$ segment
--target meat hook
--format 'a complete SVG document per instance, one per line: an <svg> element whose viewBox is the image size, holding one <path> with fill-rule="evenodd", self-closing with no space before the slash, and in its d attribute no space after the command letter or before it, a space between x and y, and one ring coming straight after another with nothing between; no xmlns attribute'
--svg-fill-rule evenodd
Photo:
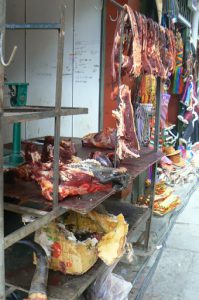
<svg viewBox="0 0 199 300"><path fill-rule="evenodd" d="M17 48L17 46L14 46L13 50L8 61L9 62L5 62L3 55L3 44L4 34L5 33L1 32L0 43L0 57L1 63L4 67L8 67L10 65L14 58Z"/></svg>
<svg viewBox="0 0 199 300"><path fill-rule="evenodd" d="M101 11L102 11L103 7L103 0L99 1L101 2L101 6L100 3L97 7L97 5L94 5L95 9ZM93 3L92 4L93 6Z"/></svg>
<svg viewBox="0 0 199 300"><path fill-rule="evenodd" d="M119 16L118 9L117 10L117 14L115 20L110 14L109 17L112 22L116 22L117 21Z"/></svg>

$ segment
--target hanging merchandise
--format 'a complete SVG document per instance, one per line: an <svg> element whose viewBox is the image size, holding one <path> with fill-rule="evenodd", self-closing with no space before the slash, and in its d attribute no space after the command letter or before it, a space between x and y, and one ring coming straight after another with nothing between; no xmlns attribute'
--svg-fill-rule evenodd
<svg viewBox="0 0 199 300"><path fill-rule="evenodd" d="M162 17L163 5L163 0L156 0L156 2L155 0L158 14L158 22L161 26L162 21Z"/></svg>
<svg viewBox="0 0 199 300"><path fill-rule="evenodd" d="M181 102L186 106L189 107L193 106L192 105L192 101L194 90L193 80L193 76L191 74L187 79L186 84L182 98Z"/></svg>
<svg viewBox="0 0 199 300"><path fill-rule="evenodd" d="M144 104L153 104L153 107L155 107L156 99L156 90L157 84L156 77L153 75L143 75L141 79L140 90L139 95L141 99L141 103Z"/></svg>
<svg viewBox="0 0 199 300"><path fill-rule="evenodd" d="M164 147L174 146L172 147L174 147L179 137L179 133L177 131L175 127L175 125L173 125L168 127L167 127L163 129L163 143Z"/></svg>
<svg viewBox="0 0 199 300"><path fill-rule="evenodd" d="M171 96L168 92L168 91L170 87L170 83L171 83L169 79L164 83L163 88L163 92L161 94L161 105L160 109L161 119L161 127L164 129L166 125L166 122L168 114L168 107Z"/></svg>
<svg viewBox="0 0 199 300"><path fill-rule="evenodd" d="M112 71L113 87L114 93L117 89L114 90L116 84L117 85L121 75L121 82L126 74L131 77L138 77L143 74L158 76L166 80L169 74L174 72L175 62L175 39L172 31L159 25L151 19L144 16L137 12L134 12L128 5L124 5L124 11L122 11L118 19L114 39L112 51ZM120 72L120 61L121 63L121 74Z"/></svg>
<svg viewBox="0 0 199 300"><path fill-rule="evenodd" d="M155 133L155 117L152 118L151 130L151 134L150 138L149 147L150 149L154 149ZM159 142L158 146L160 150L162 149L163 141L162 135L162 131L160 129L159 136Z"/></svg>
<svg viewBox="0 0 199 300"><path fill-rule="evenodd" d="M183 52L184 54L183 41L180 32L177 32L176 35L176 66L174 75L173 88L173 94L178 94L178 95L182 94L183 90L183 85L184 87L182 74L183 72Z"/></svg>
<svg viewBox="0 0 199 300"><path fill-rule="evenodd" d="M167 94L168 93L164 93L162 94L161 105L161 111L160 109L161 117L161 124L162 128L164 128L166 123L168 111L168 106L170 99L171 95Z"/></svg>
<svg viewBox="0 0 199 300"><path fill-rule="evenodd" d="M163 12L164 16L165 16L170 19L173 23L176 23L178 18L179 10L178 4L176 0L164 0L163 3ZM166 23L166 21L164 17L163 19L163 23Z"/></svg>
<svg viewBox="0 0 199 300"><path fill-rule="evenodd" d="M143 104L138 104L135 115L136 117L136 122L137 134L138 140L141 146L148 146L148 145L150 138L150 124L151 112L149 109L149 107ZM152 107L152 104L151 105Z"/></svg>
<svg viewBox="0 0 199 300"><path fill-rule="evenodd" d="M190 139L192 134L194 130L195 123L198 122L199 114L199 107L198 102L196 98L193 99L195 99L194 103L193 108L191 111L187 111L184 116L182 120L187 126L180 139L180 142L186 144L187 144Z"/></svg>

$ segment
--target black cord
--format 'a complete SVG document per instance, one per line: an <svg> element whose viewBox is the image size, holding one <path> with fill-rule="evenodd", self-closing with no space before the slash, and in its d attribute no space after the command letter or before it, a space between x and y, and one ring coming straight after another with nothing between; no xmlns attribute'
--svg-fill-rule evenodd
<svg viewBox="0 0 199 300"><path fill-rule="evenodd" d="M11 297L15 300L21 300L21 298L20 298L16 295L17 294L13 292L11 295Z"/></svg>

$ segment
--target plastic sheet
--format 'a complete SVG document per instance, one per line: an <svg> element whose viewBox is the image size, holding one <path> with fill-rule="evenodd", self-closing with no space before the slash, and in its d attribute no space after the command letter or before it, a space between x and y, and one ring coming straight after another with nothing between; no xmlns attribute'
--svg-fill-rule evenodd
<svg viewBox="0 0 199 300"><path fill-rule="evenodd" d="M113 273L109 273L106 277L103 276L96 280L87 291L85 296L86 300L128 300L128 295L132 288L132 284L120 276L117 275Z"/></svg>

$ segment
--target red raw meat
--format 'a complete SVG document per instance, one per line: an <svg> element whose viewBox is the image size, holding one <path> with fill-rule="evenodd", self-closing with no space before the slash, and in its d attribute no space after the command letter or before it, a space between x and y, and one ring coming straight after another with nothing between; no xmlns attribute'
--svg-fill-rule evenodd
<svg viewBox="0 0 199 300"><path fill-rule="evenodd" d="M120 101L119 108L116 110L112 112L113 116L116 118L117 124L117 136L118 140L117 147L117 154L120 160L129 157L139 157L138 149L139 150L141 149L140 148L135 128L134 119L134 114L132 105L131 100L131 92L128 86L126 85L121 85L119 90L120 96Z"/></svg>
<svg viewBox="0 0 199 300"><path fill-rule="evenodd" d="M75 148L75 144L70 140L72 139L65 139L60 141L60 149L59 147L60 155L60 161L64 163L68 163L71 162L73 156L77 154L77 152ZM43 148L42 150L42 154L41 158L42 162L53 161L54 153L54 137L50 136L46 136L44 142Z"/></svg>
<svg viewBox="0 0 199 300"><path fill-rule="evenodd" d="M88 193L92 193L98 191L107 191L111 189L112 184L101 184L95 177L93 173L89 168L89 162L87 168L84 161L77 164L67 164L69 165L61 164L59 166L59 187L58 191L59 195L59 200L62 200L68 196L83 195ZM44 169L43 166L40 170L34 169L33 172L33 177L41 187L42 194L46 199L51 201L53 196L53 165L47 172L44 165ZM95 163L99 164L93 160Z"/></svg>
<svg viewBox="0 0 199 300"><path fill-rule="evenodd" d="M67 164L59 163L59 186L58 190L59 196L59 200L62 200L68 196L81 195L98 191L109 191L113 185L111 183L103 184L97 179L92 171L98 168L101 168L101 166L97 161L93 160L87 160L81 162L77 164ZM53 162L43 163L37 163L25 164L15 169L15 173L17 177L27 181L35 180L41 188L41 192L46 200L52 201L53 197Z"/></svg>
<svg viewBox="0 0 199 300"><path fill-rule="evenodd" d="M29 163L30 163L34 162L33 163L41 161L41 154L39 152L37 145L29 141L25 141L22 143L26 146L24 147L25 157L25 161Z"/></svg>
<svg viewBox="0 0 199 300"><path fill-rule="evenodd" d="M111 128L108 128L104 131L102 131L98 133L90 133L83 137L82 141L82 145L84 146L91 147L103 148L110 149L114 149L115 147L116 134L116 130Z"/></svg>

